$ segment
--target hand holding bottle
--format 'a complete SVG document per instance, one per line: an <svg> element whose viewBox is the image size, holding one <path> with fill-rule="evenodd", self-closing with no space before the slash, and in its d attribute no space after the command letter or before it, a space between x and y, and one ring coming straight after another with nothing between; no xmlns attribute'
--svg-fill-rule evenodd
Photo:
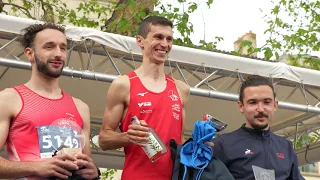
<svg viewBox="0 0 320 180"><path fill-rule="evenodd" d="M127 133L128 133L130 140L130 142L136 144L140 146L145 147L149 140L148 135L149 137L149 128L146 122L142 120L135 120L137 121L133 121L133 123L129 125Z"/></svg>

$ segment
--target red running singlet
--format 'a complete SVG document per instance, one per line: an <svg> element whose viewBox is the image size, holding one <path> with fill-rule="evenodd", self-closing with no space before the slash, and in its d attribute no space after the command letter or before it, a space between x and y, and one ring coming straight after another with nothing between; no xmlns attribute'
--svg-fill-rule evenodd
<svg viewBox="0 0 320 180"><path fill-rule="evenodd" d="M127 74L130 80L130 101L126 115L120 126L120 130L125 133L128 129L128 127L131 123L130 120L133 116L137 116L141 120L145 120L147 124L155 130L168 149L167 153L154 163L150 161L148 157L140 146L133 144L128 145L124 148L125 156L125 161L122 176L122 180L167 180L171 179L173 167L173 162L171 158L170 147L169 145L170 139L174 139L179 144L181 140L182 124L182 105L176 86L175 82L170 76L166 75L167 84L165 90L160 93L155 93L146 89L134 71Z"/></svg>
<svg viewBox="0 0 320 180"><path fill-rule="evenodd" d="M6 143L6 146L8 154L8 159L12 161L38 161L44 158L52 157L49 151L53 152L51 146L57 139L56 135L52 135L48 134L44 135L39 134L40 130L44 130L54 121L62 118L72 120L82 128L83 128L83 121L77 109L72 97L68 94L62 91L62 97L59 99L49 99L34 92L24 85L14 87L20 96L22 103L22 107L20 111L11 122L9 132ZM33 178L22 178L25 179L33 179ZM41 178L34 178L37 179Z"/></svg>

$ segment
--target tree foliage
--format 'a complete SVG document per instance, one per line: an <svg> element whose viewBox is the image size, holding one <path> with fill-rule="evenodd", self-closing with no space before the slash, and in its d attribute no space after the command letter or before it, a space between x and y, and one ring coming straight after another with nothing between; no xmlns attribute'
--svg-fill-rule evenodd
<svg viewBox="0 0 320 180"><path fill-rule="evenodd" d="M269 26L269 28L264 32L271 35L267 41L266 46L270 48L271 51L277 60L279 59L279 54L287 54L289 63L296 66L307 67L314 69L320 69L320 60L310 55L315 51L320 51L320 1L316 0L278 0L276 1L272 1L273 7L265 18Z"/></svg>
<svg viewBox="0 0 320 180"><path fill-rule="evenodd" d="M103 31L120 34L128 36L136 36L138 31L138 26L145 17L149 15L161 15L173 21L178 38L175 38L174 44L179 45L210 50L216 49L216 46L219 41L224 40L220 37L216 37L216 42L207 42L204 40L195 43L191 41L190 35L194 32L193 25L189 20L189 15L198 9L198 4L191 0L176 0L179 4L183 5L185 10L172 6L172 4L164 4L164 2L160 0L110 0L107 2L102 3L98 0L88 0L81 2L76 9L69 9L64 0L10 0L6 1L0 0L0 11L6 13L17 16L25 16L32 19L37 19L49 22L54 22L62 24L67 23L82 27L98 28ZM214 0L206 0L207 7L210 7ZM154 11L155 7L160 10Z"/></svg>

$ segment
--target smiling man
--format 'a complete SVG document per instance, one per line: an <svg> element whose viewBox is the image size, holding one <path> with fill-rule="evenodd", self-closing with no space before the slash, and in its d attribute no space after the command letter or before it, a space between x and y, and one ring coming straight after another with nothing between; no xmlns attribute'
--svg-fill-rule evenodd
<svg viewBox="0 0 320 180"><path fill-rule="evenodd" d="M102 126L99 137L99 141L100 147L104 150L124 147L125 157L126 155L122 176L122 180L129 180L133 179L146 180L166 180L171 179L173 163L169 152L155 162L151 162L148 157L141 148L148 140L148 130L147 125L151 126L157 133L166 146L168 150L170 149L169 145L170 139L174 139L178 144L184 141L183 133L184 121L184 106L188 99L189 95L189 86L181 81L175 80L164 73L164 64L167 59L172 47L173 36L172 23L165 18L157 16L149 16L142 21L139 30L139 34L136 38L136 42L142 50L143 58L142 64L138 69L116 79L111 85L107 94L107 103ZM141 125L135 125L131 124L130 120L133 116L137 116ZM115 131L120 124L120 133Z"/></svg>
<svg viewBox="0 0 320 180"><path fill-rule="evenodd" d="M238 104L239 111L245 116L246 121L241 128L233 132L221 135L214 139L214 155L223 161L236 180L250 180L263 178L281 180L300 180L304 179L299 172L297 158L291 143L287 140L281 137L276 135L270 131L270 125L274 117L274 113L278 106L278 104L272 83L266 78L258 76L251 76L241 85Z"/></svg>
<svg viewBox="0 0 320 180"><path fill-rule="evenodd" d="M6 144L8 155L8 160L0 157L0 178L16 179L20 178L23 180L57 178L66 179L72 175L71 171L85 179L94 179L98 177L98 171L90 157L91 153L89 140L90 128L90 114L88 106L80 100L61 90L58 83L58 78L61 74L66 60L67 48L67 40L62 26L51 24L36 24L28 27L23 30L22 44L24 47L24 53L32 66L32 74L30 80L25 84L6 89L0 92L0 149ZM65 154L52 157L53 144L59 144L61 135L51 131L44 135L45 130L51 127L52 123L60 119L67 119L73 122L82 128L86 140L84 150L75 156Z"/></svg>

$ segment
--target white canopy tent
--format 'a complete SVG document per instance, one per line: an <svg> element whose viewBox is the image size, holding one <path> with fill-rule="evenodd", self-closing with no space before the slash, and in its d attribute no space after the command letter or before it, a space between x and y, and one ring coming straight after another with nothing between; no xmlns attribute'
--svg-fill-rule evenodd
<svg viewBox="0 0 320 180"><path fill-rule="evenodd" d="M191 88L191 94L190 101L186 108L186 136L191 136L194 122L202 117L203 113L208 113L226 122L229 126L223 133L232 131L240 127L244 120L243 116L239 113L235 102L238 98L238 89L242 81L247 75L256 74L271 78L274 84L279 102L279 109L276 113L275 119L272 125L272 131L292 141L296 141L301 136L313 132L317 134L317 130L320 129L319 117L320 111L319 105L320 89L320 72L312 70L289 66L283 63L266 61L195 49L177 46L173 46L169 59L166 63L165 71L176 79L184 80ZM92 138L98 134L106 102L105 96L111 81L119 75L125 74L133 70L140 65L142 56L141 51L135 42L134 38L103 32L94 29L66 26L66 35L70 39L67 63L60 81L60 85L64 90L87 103L91 109L92 125ZM5 88L24 83L29 79L31 66L25 59L23 55L23 49L17 42L20 36L20 30L29 25L42 22L4 15L0 15L0 90ZM123 161L123 152L114 150L103 152L93 144L94 161L101 167L121 168ZM320 161L320 157L317 153L320 147L320 143L317 139L312 142L307 142L304 146L297 149L299 165ZM304 152L308 152L306 157Z"/></svg>

